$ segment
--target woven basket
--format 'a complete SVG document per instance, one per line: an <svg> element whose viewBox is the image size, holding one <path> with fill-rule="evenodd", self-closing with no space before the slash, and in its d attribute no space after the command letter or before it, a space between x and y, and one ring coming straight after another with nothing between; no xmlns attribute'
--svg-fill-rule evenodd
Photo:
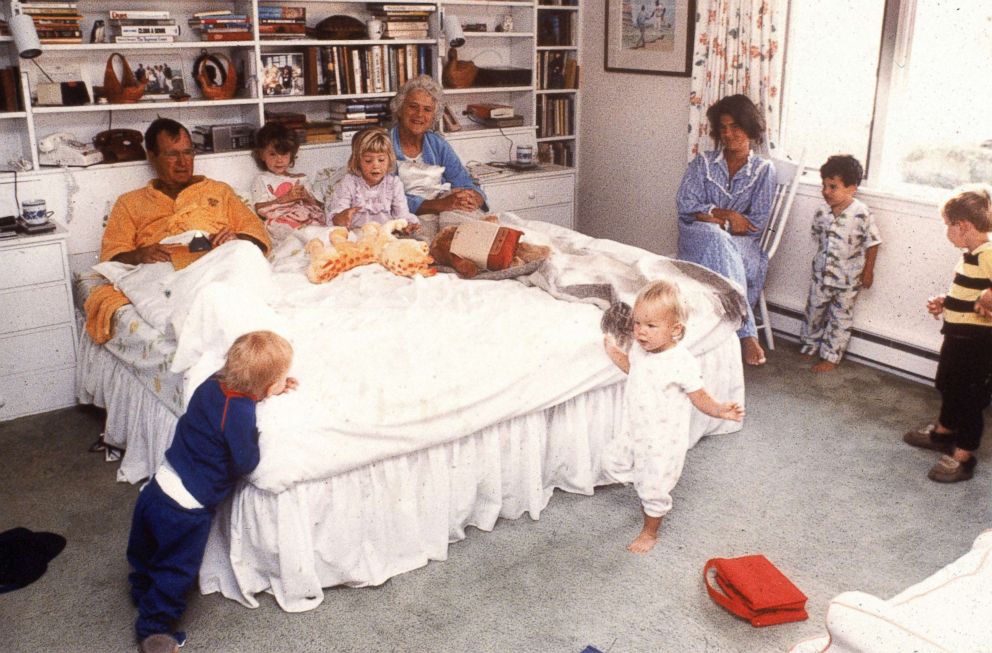
<svg viewBox="0 0 992 653"><path fill-rule="evenodd" d="M445 88L464 88L471 87L475 80L478 70L475 64L470 61L459 61L457 57L457 53L456 49L452 48L448 50L448 59L443 68L442 75L442 81Z"/></svg>
<svg viewBox="0 0 992 653"><path fill-rule="evenodd" d="M135 103L143 96L147 83L147 79L138 82L124 55L115 52L111 54L106 63L104 83L104 91L109 103ZM113 65L115 57L119 57L122 65L122 76L118 78Z"/></svg>
<svg viewBox="0 0 992 653"><path fill-rule="evenodd" d="M224 100L232 98L236 94L238 77L231 60L224 54L220 52L215 52L211 54L203 54L195 61L193 76L205 99L212 100ZM205 70L208 62L219 68L221 76L221 84L215 84Z"/></svg>

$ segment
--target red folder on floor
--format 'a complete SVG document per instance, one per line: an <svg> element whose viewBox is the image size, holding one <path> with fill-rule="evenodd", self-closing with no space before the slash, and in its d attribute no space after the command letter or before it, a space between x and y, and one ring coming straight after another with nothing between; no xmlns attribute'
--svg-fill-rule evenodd
<svg viewBox="0 0 992 653"><path fill-rule="evenodd" d="M715 558L708 561L704 569L704 581L711 598L719 605L733 614L750 621L753 626L758 627L804 620L809 617L805 609L807 597L779 570L764 556L759 554L734 558ZM715 569L715 580L718 587L714 587L710 579L710 571Z"/></svg>

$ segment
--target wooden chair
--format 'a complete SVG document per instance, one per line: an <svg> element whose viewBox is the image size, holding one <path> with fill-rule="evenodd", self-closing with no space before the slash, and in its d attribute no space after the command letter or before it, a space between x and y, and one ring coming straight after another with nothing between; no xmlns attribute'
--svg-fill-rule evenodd
<svg viewBox="0 0 992 653"><path fill-rule="evenodd" d="M772 156L770 157L775 167L777 179L771 214L760 242L762 250L770 261L776 252L784 232L803 169L804 149L795 162L789 159ZM763 330L769 351L774 349L773 333L763 288L759 295L758 304L759 313L757 326L759 330Z"/></svg>

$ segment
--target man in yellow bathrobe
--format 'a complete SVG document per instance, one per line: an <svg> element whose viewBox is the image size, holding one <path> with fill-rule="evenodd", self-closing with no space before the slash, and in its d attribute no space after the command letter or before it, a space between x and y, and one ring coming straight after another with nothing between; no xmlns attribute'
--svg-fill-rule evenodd
<svg viewBox="0 0 992 653"><path fill-rule="evenodd" d="M145 132L145 142L148 158L157 176L145 186L120 196L112 209L102 240L100 260L135 264L173 260L180 267L175 247L159 244L163 238L194 230L208 233L213 248L235 238L252 241L266 254L271 242L263 223L227 184L193 174L195 153L189 132L181 123L167 118L157 118Z"/></svg>
<svg viewBox="0 0 992 653"><path fill-rule="evenodd" d="M118 198L110 214L101 245L100 260L137 264L171 261L177 270L185 267L205 252L191 253L186 245L161 245L162 238L194 230L208 233L212 248L236 238L249 240L267 254L271 242L263 223L227 184L193 175L194 151L189 131L180 123L166 118L157 118L144 133L148 158L157 176L144 187L127 193ZM118 308L130 301L110 283L94 289L85 303L86 331L97 344L106 342L113 336L113 316Z"/></svg>

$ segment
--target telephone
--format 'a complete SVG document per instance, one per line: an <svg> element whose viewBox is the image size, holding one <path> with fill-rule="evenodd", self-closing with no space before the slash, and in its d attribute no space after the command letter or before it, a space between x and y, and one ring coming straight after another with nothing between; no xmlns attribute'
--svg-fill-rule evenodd
<svg viewBox="0 0 992 653"><path fill-rule="evenodd" d="M45 137L38 141L39 163L43 165L68 166L88 166L103 161L102 153L90 145L79 141L73 134L65 132L56 132Z"/></svg>

